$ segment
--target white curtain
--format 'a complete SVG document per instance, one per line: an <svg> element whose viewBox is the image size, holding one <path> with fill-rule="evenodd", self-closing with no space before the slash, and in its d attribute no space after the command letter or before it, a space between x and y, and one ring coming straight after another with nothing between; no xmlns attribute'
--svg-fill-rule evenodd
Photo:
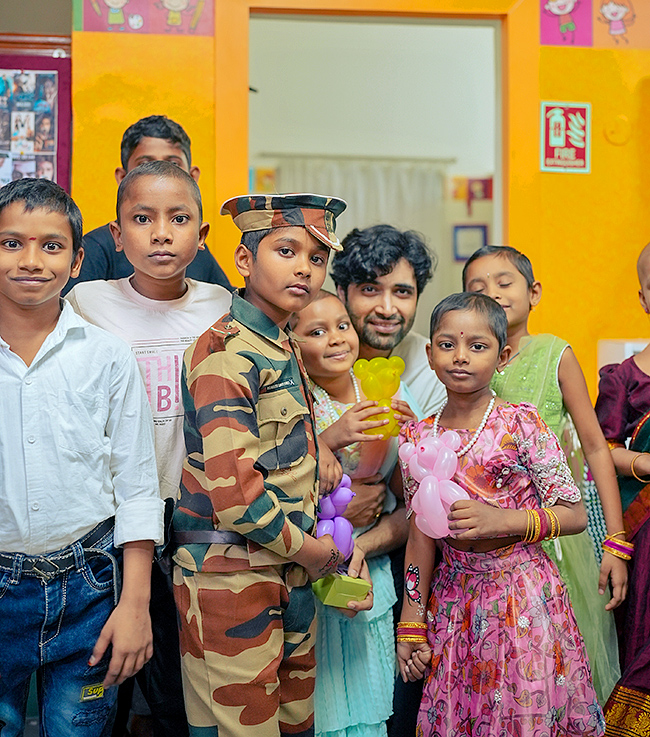
<svg viewBox="0 0 650 737"><path fill-rule="evenodd" d="M445 163L436 161L314 156L274 155L278 159L277 184L279 192L310 192L339 196L347 201L349 207L337 220L337 234L341 240L354 227L363 228L382 223L388 223L402 230L415 230L424 235L426 242L440 261L433 280L420 301L415 329L425 333L431 308L451 290L447 286L452 273L453 261L447 247L443 250L443 195Z"/></svg>

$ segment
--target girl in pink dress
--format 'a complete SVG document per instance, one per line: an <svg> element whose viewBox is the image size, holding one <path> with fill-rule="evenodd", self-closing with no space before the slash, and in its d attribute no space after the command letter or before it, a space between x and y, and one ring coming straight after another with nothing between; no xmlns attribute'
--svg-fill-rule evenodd
<svg viewBox="0 0 650 737"><path fill-rule="evenodd" d="M532 405L503 403L490 390L492 374L505 366L511 351L506 345L507 321L502 307L485 295L464 293L446 298L433 310L429 364L447 388L448 400L437 416L405 425L399 440L417 443L425 434L453 428L461 437L458 469L453 479L468 492L470 499L453 503L448 518L452 536L441 541L442 561L434 572L435 545L411 519L405 565L406 597L398 630L397 661L404 681L426 677L418 720L417 737L472 735L479 737L604 735L604 718L593 688L589 666L567 594L555 565L542 550L541 539L552 535L575 534L586 528L586 513L559 443ZM417 485L403 464L404 487L408 510Z"/></svg>

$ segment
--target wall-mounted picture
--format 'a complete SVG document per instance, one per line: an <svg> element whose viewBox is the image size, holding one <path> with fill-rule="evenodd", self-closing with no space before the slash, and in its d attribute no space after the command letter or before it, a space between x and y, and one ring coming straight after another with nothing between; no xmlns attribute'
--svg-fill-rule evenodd
<svg viewBox="0 0 650 737"><path fill-rule="evenodd" d="M467 260L472 254L476 250L488 244L488 224L458 224L453 226L453 249L455 261L463 262Z"/></svg>

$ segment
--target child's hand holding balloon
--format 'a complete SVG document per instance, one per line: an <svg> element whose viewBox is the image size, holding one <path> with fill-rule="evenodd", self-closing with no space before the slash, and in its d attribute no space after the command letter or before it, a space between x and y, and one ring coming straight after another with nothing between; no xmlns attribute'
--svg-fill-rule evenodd
<svg viewBox="0 0 650 737"><path fill-rule="evenodd" d="M399 389L401 375L405 369L404 360L397 356L393 356L389 358L377 357L370 360L360 359L355 362L353 369L360 382L364 394L368 399L377 401L379 405L388 408L384 416L388 421L385 427L366 430L367 434L378 434L387 437L391 435L395 436L400 432L394 413L390 410L392 397ZM376 419L381 419L381 415Z"/></svg>
<svg viewBox="0 0 650 737"><path fill-rule="evenodd" d="M460 437L453 431L446 431L439 437L428 435L420 439L417 445L408 442L401 445L398 456L408 467L409 473L420 484L411 501L417 527L425 534L435 539L443 538L452 534L447 519L451 506L456 502L469 499L467 492L451 480L456 471L458 462L456 451L460 445Z"/></svg>
<svg viewBox="0 0 650 737"><path fill-rule="evenodd" d="M378 406L377 402L373 400L366 400L356 404L344 413L340 418L321 433L319 437L330 449L337 450L356 442L364 442L382 440L382 428L390 423L386 417L389 407ZM371 432L376 433L379 429L380 434L368 434Z"/></svg>

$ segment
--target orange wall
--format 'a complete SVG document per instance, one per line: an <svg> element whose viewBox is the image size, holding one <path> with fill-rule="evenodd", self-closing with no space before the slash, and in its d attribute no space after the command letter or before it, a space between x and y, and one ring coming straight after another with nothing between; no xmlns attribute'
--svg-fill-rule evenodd
<svg viewBox="0 0 650 737"><path fill-rule="evenodd" d="M204 202L205 218L212 223L215 218L215 146L214 142L215 74L213 38L180 36L174 38L152 35L74 32L73 37L73 121L72 194L82 210L86 231L114 219L117 186L112 172L120 165L120 142L125 129L140 118L153 114L164 114L181 123L191 138L193 162L201 168L200 184Z"/></svg>
<svg viewBox="0 0 650 737"><path fill-rule="evenodd" d="M543 47L539 46L539 0L285 0L280 8L277 1L216 0L215 38L143 36L76 32L73 36L73 89L74 131L73 190L90 226L100 225L111 216L115 192L111 171L118 163L119 140L124 127L143 115L161 111L181 121L192 137L195 160L203 169L201 182L207 217L212 224L211 249L233 278L232 251L238 232L227 219L218 217L217 207L229 196L246 191L248 159L248 18L253 11L428 17L500 18L503 22L504 223L507 242L527 252L544 287L544 299L532 318L532 330L557 333L571 342L581 362L593 393L596 383L596 341L600 338L636 338L648 335L647 321L637 304L634 264L637 252L650 238L650 113L650 50ZM539 104L541 99L592 103L592 174L543 173L539 171ZM620 114L629 117L632 135L624 146L608 142L603 132Z"/></svg>

